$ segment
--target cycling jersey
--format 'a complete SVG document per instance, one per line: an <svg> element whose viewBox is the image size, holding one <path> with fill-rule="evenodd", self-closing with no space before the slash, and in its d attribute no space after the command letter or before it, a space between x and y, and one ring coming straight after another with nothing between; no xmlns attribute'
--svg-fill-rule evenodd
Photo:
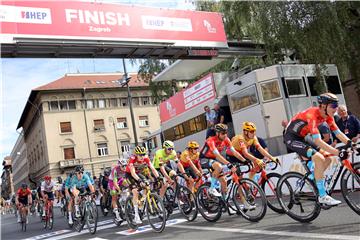
<svg viewBox="0 0 360 240"><path fill-rule="evenodd" d="M64 183L64 191L66 189L70 189L71 185L71 181L73 176L73 174L69 174L71 175L68 175Z"/></svg>
<svg viewBox="0 0 360 240"><path fill-rule="evenodd" d="M126 173L131 173L130 168L130 166L134 166L135 170L135 171L137 174L141 172L145 169L150 166L150 159L148 157L144 157L142 162L139 161L137 156L131 156L126 167Z"/></svg>
<svg viewBox="0 0 360 240"><path fill-rule="evenodd" d="M197 152L194 154L193 154L188 150L184 150L186 151L183 151L180 157L180 161L183 167L185 168L190 167L190 162L191 160L195 165L195 166L199 166L199 157L200 153L198 152ZM189 157L190 159L190 161L189 162Z"/></svg>
<svg viewBox="0 0 360 240"><path fill-rule="evenodd" d="M87 174L83 174L81 179L79 180L77 176L75 175L71 178L70 187L70 189L73 189L75 187L78 189L83 189L89 187L91 184L92 186L91 180Z"/></svg>
<svg viewBox="0 0 360 240"><path fill-rule="evenodd" d="M109 179L109 183L112 182L117 182L121 181L122 183L122 179L123 179L125 175L125 170L124 172L118 164L117 166L113 167L110 174Z"/></svg>
<svg viewBox="0 0 360 240"><path fill-rule="evenodd" d="M46 181L43 181L41 184L41 191L48 192L53 192L51 191L55 190L55 183L52 181L51 180L49 184L46 183Z"/></svg>
<svg viewBox="0 0 360 240"><path fill-rule="evenodd" d="M250 150L251 145L252 146L256 147L256 149L260 146L259 142L256 136L255 135L253 139L250 139L246 140L244 136L241 134L234 136L231 140L232 145L236 151L241 153L242 152L246 149ZM226 152L227 155L233 156L233 154L230 149L227 149Z"/></svg>
<svg viewBox="0 0 360 240"><path fill-rule="evenodd" d="M224 140L220 140L217 136L212 136L214 137L210 137L206 140L205 145L202 151L203 154L205 158L216 159L215 153L217 152L220 153L227 149L231 149L232 148L232 144L229 138L227 136Z"/></svg>
<svg viewBox="0 0 360 240"><path fill-rule="evenodd" d="M312 107L295 115L292 119L286 130L288 132L293 134L304 138L307 134L311 134L313 138L322 138L319 131L318 126L324 122L326 122L331 130L336 134L339 133L339 129L335 123L334 118L330 116L323 118L320 113L320 107Z"/></svg>
<svg viewBox="0 0 360 240"><path fill-rule="evenodd" d="M167 163L168 161L177 159L176 152L177 151L173 150L169 153L171 154L166 154L166 150L164 149L160 149L158 150L157 150L154 157L153 164L156 169L159 169L160 167L160 163Z"/></svg>
<svg viewBox="0 0 360 240"><path fill-rule="evenodd" d="M31 190L29 188L23 189L24 188L19 188L17 192L17 196L20 198L24 198L27 197L27 196L32 194Z"/></svg>

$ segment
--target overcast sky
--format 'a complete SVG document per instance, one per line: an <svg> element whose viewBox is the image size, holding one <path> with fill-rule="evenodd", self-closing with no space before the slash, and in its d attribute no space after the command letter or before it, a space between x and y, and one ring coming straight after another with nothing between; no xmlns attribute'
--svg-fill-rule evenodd
<svg viewBox="0 0 360 240"><path fill-rule="evenodd" d="M16 128L28 97L32 89L56 80L68 73L77 73L110 72L123 71L121 59L38 59L6 58L1 60L0 93L1 91L0 105L1 109L0 114L0 125L1 129L0 138L1 138L0 145L1 162L5 156L10 154L17 139L18 135ZM193 0L141 0L96 0L96 2L106 2L145 5L156 7L161 7L181 9L194 9ZM127 72L137 72L137 67L127 63ZM2 170L2 164L0 164L0 170Z"/></svg>

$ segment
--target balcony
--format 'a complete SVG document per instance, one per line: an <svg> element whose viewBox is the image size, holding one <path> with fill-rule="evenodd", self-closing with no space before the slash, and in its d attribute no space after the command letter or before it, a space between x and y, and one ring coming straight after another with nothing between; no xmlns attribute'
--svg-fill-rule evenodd
<svg viewBox="0 0 360 240"><path fill-rule="evenodd" d="M69 160L63 160L59 162L60 168L62 169L70 167L75 167L73 166L81 165L83 164L83 160L81 159L73 159Z"/></svg>

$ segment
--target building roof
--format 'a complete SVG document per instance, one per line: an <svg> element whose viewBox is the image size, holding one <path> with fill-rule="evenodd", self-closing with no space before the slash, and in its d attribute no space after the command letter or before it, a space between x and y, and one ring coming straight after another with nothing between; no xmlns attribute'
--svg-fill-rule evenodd
<svg viewBox="0 0 360 240"><path fill-rule="evenodd" d="M51 90L61 90L91 88L113 88L121 86L120 84L120 80L123 76L123 73L92 73L88 74L67 74L61 78L47 84L34 89L34 90L38 91ZM149 85L143 81L138 80L136 73L131 73L127 75L131 78L129 84L130 87L145 87Z"/></svg>
<svg viewBox="0 0 360 240"><path fill-rule="evenodd" d="M26 104L19 121L17 128L18 129L22 127L28 113L33 106L33 103L37 96L39 92L59 90L92 89L106 89L117 88L121 87L120 79L122 78L124 74L119 72L114 73L85 73L67 74L59 79L34 89L31 91ZM128 76L131 77L129 84L130 87L148 87L149 83L143 81L139 81L137 73L128 73Z"/></svg>

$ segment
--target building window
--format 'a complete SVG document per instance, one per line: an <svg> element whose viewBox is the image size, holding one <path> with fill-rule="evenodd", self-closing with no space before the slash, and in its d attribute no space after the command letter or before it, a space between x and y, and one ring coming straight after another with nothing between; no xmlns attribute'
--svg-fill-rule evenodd
<svg viewBox="0 0 360 240"><path fill-rule="evenodd" d="M128 127L127 124L127 119L125 118L117 118L117 128L120 129L126 128Z"/></svg>
<svg viewBox="0 0 360 240"><path fill-rule="evenodd" d="M68 108L67 101L59 101L59 106L60 110L68 110Z"/></svg>
<svg viewBox="0 0 360 240"><path fill-rule="evenodd" d="M121 98L120 101L120 105L124 107L127 106L128 106L128 99L126 98Z"/></svg>
<svg viewBox="0 0 360 240"><path fill-rule="evenodd" d="M74 147L67 147L69 148L65 148L63 149L64 153L64 159L67 160L71 159L75 159L75 156Z"/></svg>
<svg viewBox="0 0 360 240"><path fill-rule="evenodd" d="M145 127L149 126L149 123L148 116L139 116L139 126L141 127Z"/></svg>
<svg viewBox="0 0 360 240"><path fill-rule="evenodd" d="M325 76L325 80L327 85L328 91L334 94L342 94L341 89L341 88L338 76Z"/></svg>
<svg viewBox="0 0 360 240"><path fill-rule="evenodd" d="M256 90L255 85L252 86L230 96L230 104L232 108L232 112L233 112L252 106L258 104L259 102Z"/></svg>
<svg viewBox="0 0 360 240"><path fill-rule="evenodd" d="M287 90L288 94L289 97L293 97L306 96L306 93L303 79L299 78L295 79L285 79L286 85Z"/></svg>
<svg viewBox="0 0 360 240"><path fill-rule="evenodd" d="M50 111L55 111L59 110L58 101L51 101L50 104Z"/></svg>
<svg viewBox="0 0 360 240"><path fill-rule="evenodd" d="M140 99L142 99L141 103L142 101L142 105L149 105L150 104L149 97L143 97Z"/></svg>
<svg viewBox="0 0 360 240"><path fill-rule="evenodd" d="M96 119L98 120L94 120L94 130L97 131L105 130L104 120L102 119Z"/></svg>
<svg viewBox="0 0 360 240"><path fill-rule="evenodd" d="M176 140L185 137L185 133L184 129L183 124L180 124L175 127L174 128L175 138Z"/></svg>
<svg viewBox="0 0 360 240"><path fill-rule="evenodd" d="M101 108L105 108L105 99L99 99L98 102L98 107Z"/></svg>
<svg viewBox="0 0 360 240"><path fill-rule="evenodd" d="M110 107L118 107L118 99L114 98L110 99Z"/></svg>
<svg viewBox="0 0 360 240"><path fill-rule="evenodd" d="M60 127L61 133L70 133L72 132L71 123L72 122L60 122Z"/></svg>
<svg viewBox="0 0 360 240"><path fill-rule="evenodd" d="M121 146L121 150L123 153L126 152L130 152L130 142L128 141L122 141L120 142Z"/></svg>
<svg viewBox="0 0 360 240"><path fill-rule="evenodd" d="M98 157L99 156L107 156L108 154L108 150L107 143L99 143L101 144L97 144Z"/></svg>
<svg viewBox="0 0 360 240"><path fill-rule="evenodd" d="M76 109L76 104L75 100L70 100L72 101L68 101L68 109L71 110Z"/></svg>
<svg viewBox="0 0 360 240"><path fill-rule="evenodd" d="M93 109L94 107L94 100L86 100L86 108L89 109Z"/></svg>
<svg viewBox="0 0 360 240"><path fill-rule="evenodd" d="M261 89L263 100L264 101L268 101L280 98L281 96L280 89L279 85L278 80L272 80L261 84Z"/></svg>

